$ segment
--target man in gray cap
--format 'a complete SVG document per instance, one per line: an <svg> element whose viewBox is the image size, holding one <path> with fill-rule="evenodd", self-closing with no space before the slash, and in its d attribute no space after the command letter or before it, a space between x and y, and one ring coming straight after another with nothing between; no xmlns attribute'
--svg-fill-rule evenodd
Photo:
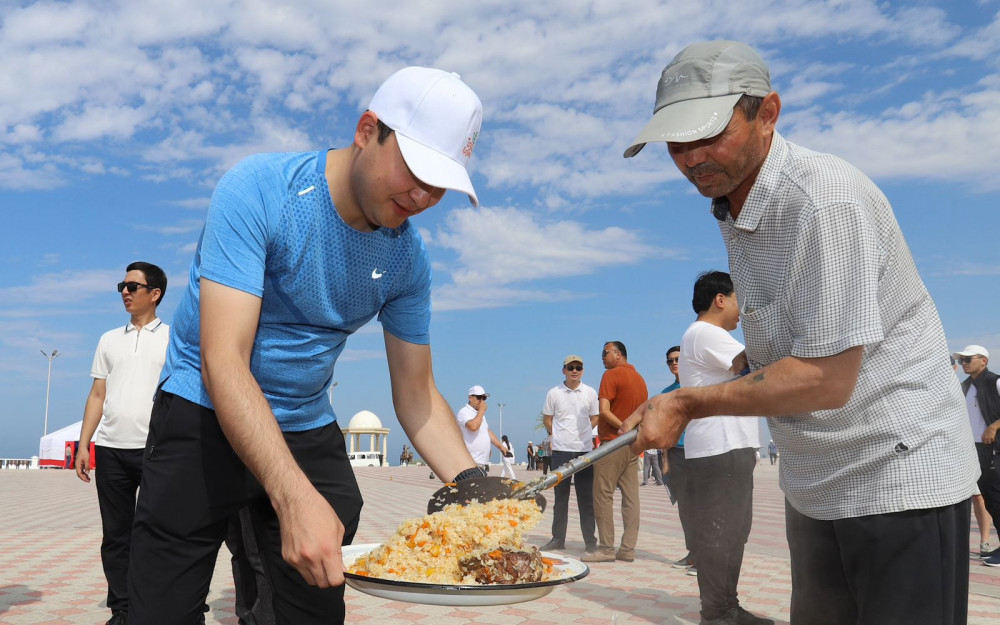
<svg viewBox="0 0 1000 625"><path fill-rule="evenodd" d="M994 525L1000 531L1000 446L997 440L997 433L1000 429L1000 376L988 369L989 351L980 345L969 345L962 350L954 353L954 357L969 377L961 383L965 394L967 410L982 474L977 484L986 508L993 520ZM1000 547L982 557L986 566L1000 566Z"/></svg>
<svg viewBox="0 0 1000 625"><path fill-rule="evenodd" d="M837 157L815 153L786 141L775 129L782 105L763 59L746 44L717 40L685 47L662 71L653 117L624 154L634 157L648 142L664 142L677 167L711 203L729 254L730 270L740 304L750 375L716 386L683 388L650 399L623 424L624 431L643 423L633 450L672 446L690 420L715 415L764 415L783 454L779 479L786 496L786 525L792 565L791 622L816 624L889 623L961 624L967 621L969 504L979 472L962 397L951 370L942 326L885 196L867 176ZM728 609L702 604L703 623L768 623L732 604Z"/></svg>

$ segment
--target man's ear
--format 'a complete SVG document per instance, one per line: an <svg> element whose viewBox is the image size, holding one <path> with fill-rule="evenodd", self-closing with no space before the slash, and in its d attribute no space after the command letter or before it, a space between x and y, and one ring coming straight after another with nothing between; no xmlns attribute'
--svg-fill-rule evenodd
<svg viewBox="0 0 1000 625"><path fill-rule="evenodd" d="M776 125L781 109L781 101L777 92L773 91L765 95L758 112L758 118L765 133L769 133L773 131Z"/></svg>
<svg viewBox="0 0 1000 625"><path fill-rule="evenodd" d="M376 114L371 111L366 111L358 120L355 133L354 141L355 147L364 147L373 139L377 140L378 132L378 118Z"/></svg>

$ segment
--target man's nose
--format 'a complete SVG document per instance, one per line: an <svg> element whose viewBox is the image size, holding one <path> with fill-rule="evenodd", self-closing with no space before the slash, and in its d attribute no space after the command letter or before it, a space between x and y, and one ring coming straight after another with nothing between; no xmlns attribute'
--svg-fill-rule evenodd
<svg viewBox="0 0 1000 625"><path fill-rule="evenodd" d="M444 193L444 190L426 185L418 182L413 188L409 194L416 208L422 210L428 208L438 201Z"/></svg>
<svg viewBox="0 0 1000 625"><path fill-rule="evenodd" d="M694 143L692 144L681 144L681 147L674 149L675 157L679 158L683 165L690 168L703 163L706 160L704 147Z"/></svg>

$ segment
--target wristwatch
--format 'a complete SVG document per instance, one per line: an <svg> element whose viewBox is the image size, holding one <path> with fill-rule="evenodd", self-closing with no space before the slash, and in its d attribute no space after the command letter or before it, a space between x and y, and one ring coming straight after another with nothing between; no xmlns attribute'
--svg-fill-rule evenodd
<svg viewBox="0 0 1000 625"><path fill-rule="evenodd" d="M481 468L477 466L465 470L456 475L452 481L457 482L467 479L479 477L486 477L487 475Z"/></svg>

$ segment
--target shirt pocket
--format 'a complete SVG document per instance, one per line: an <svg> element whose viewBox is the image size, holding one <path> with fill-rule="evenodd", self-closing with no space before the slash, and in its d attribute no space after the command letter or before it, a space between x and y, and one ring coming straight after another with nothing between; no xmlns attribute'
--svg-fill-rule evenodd
<svg viewBox="0 0 1000 625"><path fill-rule="evenodd" d="M777 301L758 308L748 307L741 312L741 322L746 345L746 353L752 369L756 369L770 364L791 354L793 342L788 317L782 302Z"/></svg>

